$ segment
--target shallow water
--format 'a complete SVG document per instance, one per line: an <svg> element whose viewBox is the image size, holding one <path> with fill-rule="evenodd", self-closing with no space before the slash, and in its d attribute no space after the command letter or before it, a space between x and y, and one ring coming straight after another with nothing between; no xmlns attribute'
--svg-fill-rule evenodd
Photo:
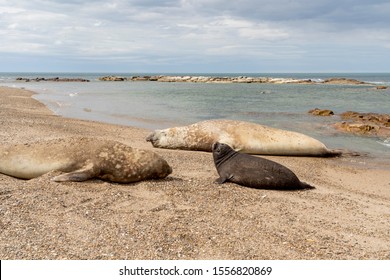
<svg viewBox="0 0 390 280"><path fill-rule="evenodd" d="M39 93L35 98L46 104L56 114L69 117L155 129L179 125L185 125L202 120L219 118L249 121L308 134L324 142L328 147L345 149L367 153L386 159L390 159L390 139L369 138L338 133L331 127L332 123L339 121L339 117L317 117L306 113L315 107L334 110L335 114L350 110L362 112L390 113L390 90L378 90L372 85L312 85L290 84L221 84L187 83L133 82L100 82L97 78L108 74L66 74L2 73L0 77L0 84L10 86L23 87ZM309 78L319 80L339 76L372 82L382 85L390 85L390 74L266 74L273 77ZM15 82L16 77L77 77L91 79L89 83L72 82L68 83L44 82ZM135 74L117 74L128 77ZM231 74L231 76L240 76L246 74ZM214 74L218 76L227 76L227 74ZM253 73L246 76L255 76ZM260 74L256 76L267 76Z"/></svg>

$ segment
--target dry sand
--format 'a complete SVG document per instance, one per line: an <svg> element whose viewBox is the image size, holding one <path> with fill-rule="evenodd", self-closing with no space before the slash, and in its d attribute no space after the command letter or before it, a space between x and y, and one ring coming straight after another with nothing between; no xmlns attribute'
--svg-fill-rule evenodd
<svg viewBox="0 0 390 280"><path fill-rule="evenodd" d="M149 131L144 129L64 118L54 115L42 104L31 98L32 92L9 88L0 88L0 142L25 142L78 135L117 140L137 148L152 149L164 157L175 171L165 180L122 185L95 180L79 183L56 183L49 180L55 172L27 181L0 174L0 259L390 259L390 164L378 165L369 157L341 158L266 157L290 167L302 180L316 186L314 190L286 192L245 188L231 183L220 185L214 184L217 174L210 153L156 149L143 140Z"/></svg>

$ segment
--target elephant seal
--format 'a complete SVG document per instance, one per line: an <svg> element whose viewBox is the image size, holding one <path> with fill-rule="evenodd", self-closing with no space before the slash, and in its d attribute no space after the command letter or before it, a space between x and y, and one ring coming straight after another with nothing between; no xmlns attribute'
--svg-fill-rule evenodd
<svg viewBox="0 0 390 280"><path fill-rule="evenodd" d="M216 182L220 184L229 181L241 185L253 188L283 190L311 189L315 187L300 181L296 175L291 170L284 166L273 161L251 155L239 153L235 151L229 146L226 144L217 142L212 145L212 147L214 162L218 173L220 177Z"/></svg>
<svg viewBox="0 0 390 280"><path fill-rule="evenodd" d="M136 149L116 141L106 140L101 140L81 137L81 138L58 139L46 141L42 141L29 144L20 144L4 146L0 144L0 173L18 178L27 179L31 179L39 176L51 171L60 171L67 172L51 179L57 182L70 181L84 181L93 178L97 178L108 181L120 183L129 183L149 179L157 179L164 178L172 173L172 169L165 160L153 152L144 150Z"/></svg>
<svg viewBox="0 0 390 280"><path fill-rule="evenodd" d="M154 147L174 149L195 150L211 152L211 147L214 142L221 142L230 145L234 150L249 154L270 155L301 156L310 156L327 157L341 155L340 151L329 150L323 143L309 136L300 133L268 127L263 125L248 122L229 120L209 120L182 127L175 127L162 130L154 130L145 140L151 142Z"/></svg>

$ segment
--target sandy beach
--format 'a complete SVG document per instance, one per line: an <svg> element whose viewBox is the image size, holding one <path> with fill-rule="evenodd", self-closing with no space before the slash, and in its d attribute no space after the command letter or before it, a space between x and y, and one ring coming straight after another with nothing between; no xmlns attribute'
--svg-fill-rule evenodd
<svg viewBox="0 0 390 280"><path fill-rule="evenodd" d="M231 183L220 185L213 183L217 176L211 153L156 149L144 140L150 131L146 129L59 117L33 98L31 91L0 87L0 143L26 143L43 139L61 138L78 135L116 140L137 148L153 150L165 158L173 168L173 173L164 180L143 182L132 184L116 184L95 180L79 183L56 183L49 179L58 172L53 172L32 180L21 180L0 174L0 259L255 259L390 259L390 163L378 163L370 156L330 158L282 157L265 157L285 165L294 171L301 180L317 187L313 190L285 192L245 188Z"/></svg>

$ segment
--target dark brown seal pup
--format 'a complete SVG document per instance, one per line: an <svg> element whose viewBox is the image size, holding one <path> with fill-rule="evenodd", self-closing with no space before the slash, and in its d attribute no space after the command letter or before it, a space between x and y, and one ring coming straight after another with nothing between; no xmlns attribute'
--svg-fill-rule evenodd
<svg viewBox="0 0 390 280"><path fill-rule="evenodd" d="M212 145L213 159L220 178L216 182L220 184L229 181L241 185L254 188L266 189L285 190L310 189L315 188L308 184L300 181L296 175L291 170L284 166L275 162L262 158L246 154L236 152L231 147L226 144L217 142Z"/></svg>

